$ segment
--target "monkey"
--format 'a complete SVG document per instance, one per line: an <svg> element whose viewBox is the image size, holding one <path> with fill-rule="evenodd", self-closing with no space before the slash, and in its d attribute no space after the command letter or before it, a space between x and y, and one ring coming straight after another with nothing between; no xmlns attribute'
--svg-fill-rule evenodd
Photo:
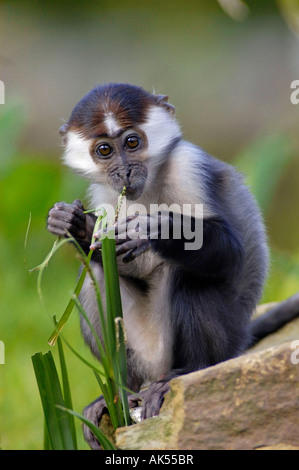
<svg viewBox="0 0 299 470"><path fill-rule="evenodd" d="M118 220L115 225L116 252L127 342L128 388L142 397L142 418L158 415L172 378L211 366L242 354L252 342L251 317L261 297L268 270L269 259L267 237L262 215L251 192L244 182L241 173L231 165L211 156L198 146L184 140L173 106L167 96L151 93L136 85L117 83L96 86L82 98L74 108L68 120L60 129L64 147L63 163L90 181L89 198L91 208L100 208L104 203L116 207L119 195L126 187L126 202L131 215ZM91 265L103 293L104 280L101 256L101 233L97 233L97 240L91 243L96 216L86 212L80 199L71 203L57 202L48 213L47 228L54 236L67 237L71 234L87 254L93 248ZM81 290L80 301L97 333L101 335L94 292L88 275ZM105 402L101 397L84 409L85 416L97 425L105 411ZM100 359L94 338L85 320L81 318L81 329L85 340L94 354ZM202 243L200 247L196 245L195 238L184 236L186 219L195 234L196 222L201 223ZM84 427L85 438L92 449L100 449L99 444L90 430ZM180 210L185 205L191 208L187 217L172 209L173 205ZM151 206L165 204L170 209L153 212ZM134 215L135 208L141 206L145 208L144 214ZM169 229L168 237L161 236L166 222ZM156 228L152 237L149 231L153 221ZM199 216L194 207L198 205L203 208ZM150 384L146 390L139 392L144 383ZM130 406L136 406L134 395L130 400ZM174 236L178 228L182 236ZM191 246L186 249L187 240Z"/></svg>

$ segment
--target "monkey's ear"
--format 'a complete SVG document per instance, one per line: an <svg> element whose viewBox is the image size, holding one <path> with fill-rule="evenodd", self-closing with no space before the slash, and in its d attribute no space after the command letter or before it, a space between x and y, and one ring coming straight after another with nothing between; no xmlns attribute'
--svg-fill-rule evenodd
<svg viewBox="0 0 299 470"><path fill-rule="evenodd" d="M169 97L166 95L161 95L157 94L156 96L157 104L161 106L167 110L170 114L174 115L175 113L175 107L172 105L168 103Z"/></svg>
<svg viewBox="0 0 299 470"><path fill-rule="evenodd" d="M68 128L68 124L66 123L62 125L59 130L59 134L62 136L65 136L66 132L67 134Z"/></svg>

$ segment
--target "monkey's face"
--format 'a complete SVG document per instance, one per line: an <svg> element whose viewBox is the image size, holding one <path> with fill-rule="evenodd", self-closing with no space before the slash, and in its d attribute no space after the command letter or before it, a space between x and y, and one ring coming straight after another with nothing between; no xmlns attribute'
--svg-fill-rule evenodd
<svg viewBox="0 0 299 470"><path fill-rule="evenodd" d="M107 183L120 195L124 186L126 187L126 195L129 199L134 200L140 197L145 187L148 172L147 167L147 161L148 157L147 150L147 142L146 135L139 129L133 129L120 130L115 133L120 135L114 138L110 137L101 137L93 141L90 148L90 153L94 162L98 167L101 173L105 174Z"/></svg>
<svg viewBox="0 0 299 470"><path fill-rule="evenodd" d="M143 192L149 189L169 148L180 136L180 129L173 116L173 107L167 103L167 97L148 93L142 89L131 85L111 84L96 88L87 94L75 107L68 122L61 129L61 133L64 137L65 149L64 160L68 165L88 178L94 183L107 184L120 195L125 185L128 199L135 200L139 198Z"/></svg>

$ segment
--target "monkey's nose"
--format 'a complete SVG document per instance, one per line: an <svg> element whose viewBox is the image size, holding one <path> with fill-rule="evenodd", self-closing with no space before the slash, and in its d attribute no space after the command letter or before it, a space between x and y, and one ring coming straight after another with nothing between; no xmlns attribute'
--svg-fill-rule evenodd
<svg viewBox="0 0 299 470"><path fill-rule="evenodd" d="M123 181L124 184L128 186L130 183L130 177L132 172L132 168L129 166L124 168L122 168L117 171L116 174L119 179Z"/></svg>
<svg viewBox="0 0 299 470"><path fill-rule="evenodd" d="M129 182L129 180L132 170L132 168L131 167L127 167L126 172L126 177Z"/></svg>

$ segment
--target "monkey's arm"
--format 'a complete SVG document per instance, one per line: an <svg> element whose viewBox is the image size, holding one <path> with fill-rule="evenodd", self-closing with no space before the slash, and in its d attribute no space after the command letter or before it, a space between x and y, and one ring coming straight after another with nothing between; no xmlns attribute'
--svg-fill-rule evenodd
<svg viewBox="0 0 299 470"><path fill-rule="evenodd" d="M192 274L207 278L224 278L238 272L242 266L244 256L242 243L239 235L232 225L222 217L206 218L202 220L171 213L131 217L118 223L115 228L116 244L116 252L117 256L124 255L123 262L129 262L149 249L157 252L160 256ZM94 243L93 248L101 248L101 241Z"/></svg>
<svg viewBox="0 0 299 470"><path fill-rule="evenodd" d="M49 211L47 223L47 228L53 235L61 237L68 237L68 233L70 233L80 245L86 254L89 252L89 248L91 241L94 226L96 218L92 213L85 214L83 205L80 200L75 200L71 205L64 202L58 202Z"/></svg>
<svg viewBox="0 0 299 470"><path fill-rule="evenodd" d="M194 217L189 217L187 221L188 232L194 234L192 238L186 238L185 231L186 218L181 217L181 221L175 220L170 212L169 217L170 235L168 239L164 239L160 237L150 240L151 248L163 257L172 261L177 265L188 272L193 273L205 278L224 278L233 274L243 266L244 252L241 239L234 227L222 217L203 218L201 228ZM181 238L175 238L174 235L176 228L180 223ZM199 248L196 238L201 236L202 242ZM197 233L200 229L201 233ZM185 248L189 245L189 249Z"/></svg>

